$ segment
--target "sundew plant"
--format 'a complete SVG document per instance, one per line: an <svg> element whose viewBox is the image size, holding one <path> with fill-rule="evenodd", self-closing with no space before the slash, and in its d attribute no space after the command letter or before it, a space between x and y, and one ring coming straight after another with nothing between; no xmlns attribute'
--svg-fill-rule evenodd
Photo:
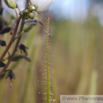
<svg viewBox="0 0 103 103"><path fill-rule="evenodd" d="M28 46L24 43L23 39L25 39L24 34L30 35L28 32L38 24L40 24L43 28L45 33L43 35L45 39L44 40L45 43L42 45L46 47L42 49L44 54L43 55L45 54L44 58L42 59L45 64L44 67L44 69L38 69L38 71L40 71L43 76L43 78L40 78L38 81L43 89L42 90L38 90L38 94L40 95L44 94L43 95L42 97L41 95L38 102L42 103L53 103L55 102L54 95L52 91L52 70L51 55L50 40L51 36L50 31L50 21L51 17L50 17L47 12L47 17L42 17L45 18L46 22L44 23L38 19L42 16L42 12L47 10L53 2L55 0L22 0L21 3L18 4L16 0L0 0L0 51L3 51L1 52L0 53L0 80L3 80L3 78L11 79L10 80L9 84L11 88L13 86L13 82L12 80L16 78L14 77L17 77L13 70L15 70L14 69L21 59L25 59L26 61L24 62L29 62L30 65L29 66L28 73L26 79L26 83L25 81L26 86L24 88L24 93L22 101L22 103L26 103L25 98L27 97L26 95L29 82L30 75L30 71L33 63L32 59L35 55L34 56L35 52L34 48L33 50L30 57L29 58L29 54L28 50L31 48L27 47L33 43L30 42L33 40L33 36L31 35L32 40L30 39L28 43L27 42ZM9 17L8 15L15 15L17 20L13 21L15 25L12 25L12 20L8 25L7 20L6 21L3 17L4 10L7 10L11 13L9 14L4 14L5 15L8 17ZM15 65L11 68L8 67L13 63L11 62L15 62ZM8 38L7 42L4 37L5 34ZM12 10L13 11L15 11L15 14L13 14ZM45 86L42 87L42 82ZM10 36L10 40L9 38L8 36ZM1 49L4 48L6 49ZM36 37L35 38L36 40Z"/></svg>

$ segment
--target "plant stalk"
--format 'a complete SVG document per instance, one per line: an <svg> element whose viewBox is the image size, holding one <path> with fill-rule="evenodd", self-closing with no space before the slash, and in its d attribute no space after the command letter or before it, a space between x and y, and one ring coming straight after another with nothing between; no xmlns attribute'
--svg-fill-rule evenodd
<svg viewBox="0 0 103 103"><path fill-rule="evenodd" d="M16 26L14 30L14 32L10 41L8 45L0 58L0 63L8 51L12 44L15 36L17 32L18 27L21 19L21 15L18 19ZM0 78L1 80L1 76L2 72L6 70L10 63L16 51L21 38L21 36L20 36L17 41L14 49L11 56L6 65L0 73ZM24 20L22 20L21 27L18 35L21 34L21 33L23 29L24 24ZM27 6L28 5L30 0L27 0L26 5Z"/></svg>
<svg viewBox="0 0 103 103"><path fill-rule="evenodd" d="M50 62L49 61L49 54L50 56L49 51L49 18L48 16L47 27L47 103L50 103L50 77L49 68L50 70L49 66Z"/></svg>

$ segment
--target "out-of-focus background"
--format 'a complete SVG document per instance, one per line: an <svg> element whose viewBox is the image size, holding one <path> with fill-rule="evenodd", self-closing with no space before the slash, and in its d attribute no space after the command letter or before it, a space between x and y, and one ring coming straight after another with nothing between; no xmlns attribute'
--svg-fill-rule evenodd
<svg viewBox="0 0 103 103"><path fill-rule="evenodd" d="M103 93L103 79L102 81L103 75L103 0L55 0L49 10L50 14L54 16L52 17L51 22L51 43L50 41L51 47L51 51L52 67L52 71L53 75L52 76L53 81L52 83L54 98L56 99L56 103L60 102L59 97L60 99L60 95L91 95L89 94L96 95L102 95ZM39 91L42 95L41 89L43 89L41 85L37 83L39 79L43 77L42 73L40 72L41 68L43 54L44 54L43 50L45 43L43 45L43 31L42 26L41 27L38 23L38 26L34 27L30 32L23 37L21 42L25 44L25 45L29 47L28 52L28 57L30 57L32 61L29 64L27 61L23 60L16 62L18 63L13 63L8 67L13 70L16 76L16 78L13 82L13 86L11 89L9 86L9 79L4 79L0 81L0 103L38 103L38 100L42 98L39 94ZM7 42L11 38L7 36L9 35L5 35L4 38ZM5 48L0 48L0 54L2 53ZM8 23L9 22L13 22L14 21L10 21L11 20L7 18ZM42 19L39 19L44 22L46 22ZM13 47L12 45L11 52Z"/></svg>

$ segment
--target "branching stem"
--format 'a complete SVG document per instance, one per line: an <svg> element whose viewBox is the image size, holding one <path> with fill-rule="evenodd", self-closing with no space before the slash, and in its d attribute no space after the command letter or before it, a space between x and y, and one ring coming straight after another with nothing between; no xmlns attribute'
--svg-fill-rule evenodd
<svg viewBox="0 0 103 103"><path fill-rule="evenodd" d="M21 18L22 17L19 17L16 24L12 37L4 52L3 53L0 58L0 62L1 62L10 48L13 42L15 36L17 32L18 28ZM11 56L6 65L0 73L0 78L1 80L1 76L2 72L6 70L10 63L17 49L19 43L22 35L18 38L18 39L16 43L15 47L11 55ZM23 29L24 24L24 20L22 20L21 27L18 35L21 34L21 33ZM28 5L30 0L26 0L26 8L27 6Z"/></svg>

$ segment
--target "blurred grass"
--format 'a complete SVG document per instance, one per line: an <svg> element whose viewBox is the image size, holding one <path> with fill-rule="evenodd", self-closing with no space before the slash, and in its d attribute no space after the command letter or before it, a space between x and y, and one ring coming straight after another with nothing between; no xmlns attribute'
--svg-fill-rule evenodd
<svg viewBox="0 0 103 103"><path fill-rule="evenodd" d="M56 99L57 103L59 103L59 99L60 95L69 94L73 95L76 94L81 94L79 95L87 94L85 95L92 94L92 95L99 94L99 95L103 94L103 88L102 90L103 83L102 79L103 75L103 45L102 47L103 41L103 29L98 22L97 18L90 16L86 22L82 23L77 22L73 22L69 20L53 21L56 23L52 26L51 49L52 47L53 77L53 87L54 85L53 91L55 91ZM16 63L12 63L9 68L13 69L14 72L16 76L16 78L13 82L13 86L11 89L9 86L9 80L3 79L0 83L0 103L36 103L38 99L42 97L37 96L38 92L41 86L37 84L38 78L40 78L41 77L38 72L41 67L40 65L41 65L39 61L42 54L41 52L42 38L43 34L41 29L36 27L30 32L23 37L22 42L27 46L29 47L28 56L32 59L32 63L28 63L24 60L19 61ZM8 43L10 37L6 36L5 37ZM2 53L4 49L0 50L0 54ZM19 53L19 50L16 52Z"/></svg>
<svg viewBox="0 0 103 103"><path fill-rule="evenodd" d="M58 98L57 102L58 100L59 102L59 96L63 94L68 94L66 95L73 94L81 94L79 95L88 94L93 94L93 95L97 94L101 94L103 93L101 89L102 89L102 85L101 81L103 68L102 61L103 63L103 46L102 48L103 41L102 43L103 37L103 32L102 28L95 17L91 17L84 23L74 22L63 20L60 21L55 23L53 31L54 35L52 38L51 42L52 48L52 53L53 69L56 86L56 98ZM94 75L94 76L97 75L96 77L90 77ZM97 72L93 74L94 71L96 71Z"/></svg>

